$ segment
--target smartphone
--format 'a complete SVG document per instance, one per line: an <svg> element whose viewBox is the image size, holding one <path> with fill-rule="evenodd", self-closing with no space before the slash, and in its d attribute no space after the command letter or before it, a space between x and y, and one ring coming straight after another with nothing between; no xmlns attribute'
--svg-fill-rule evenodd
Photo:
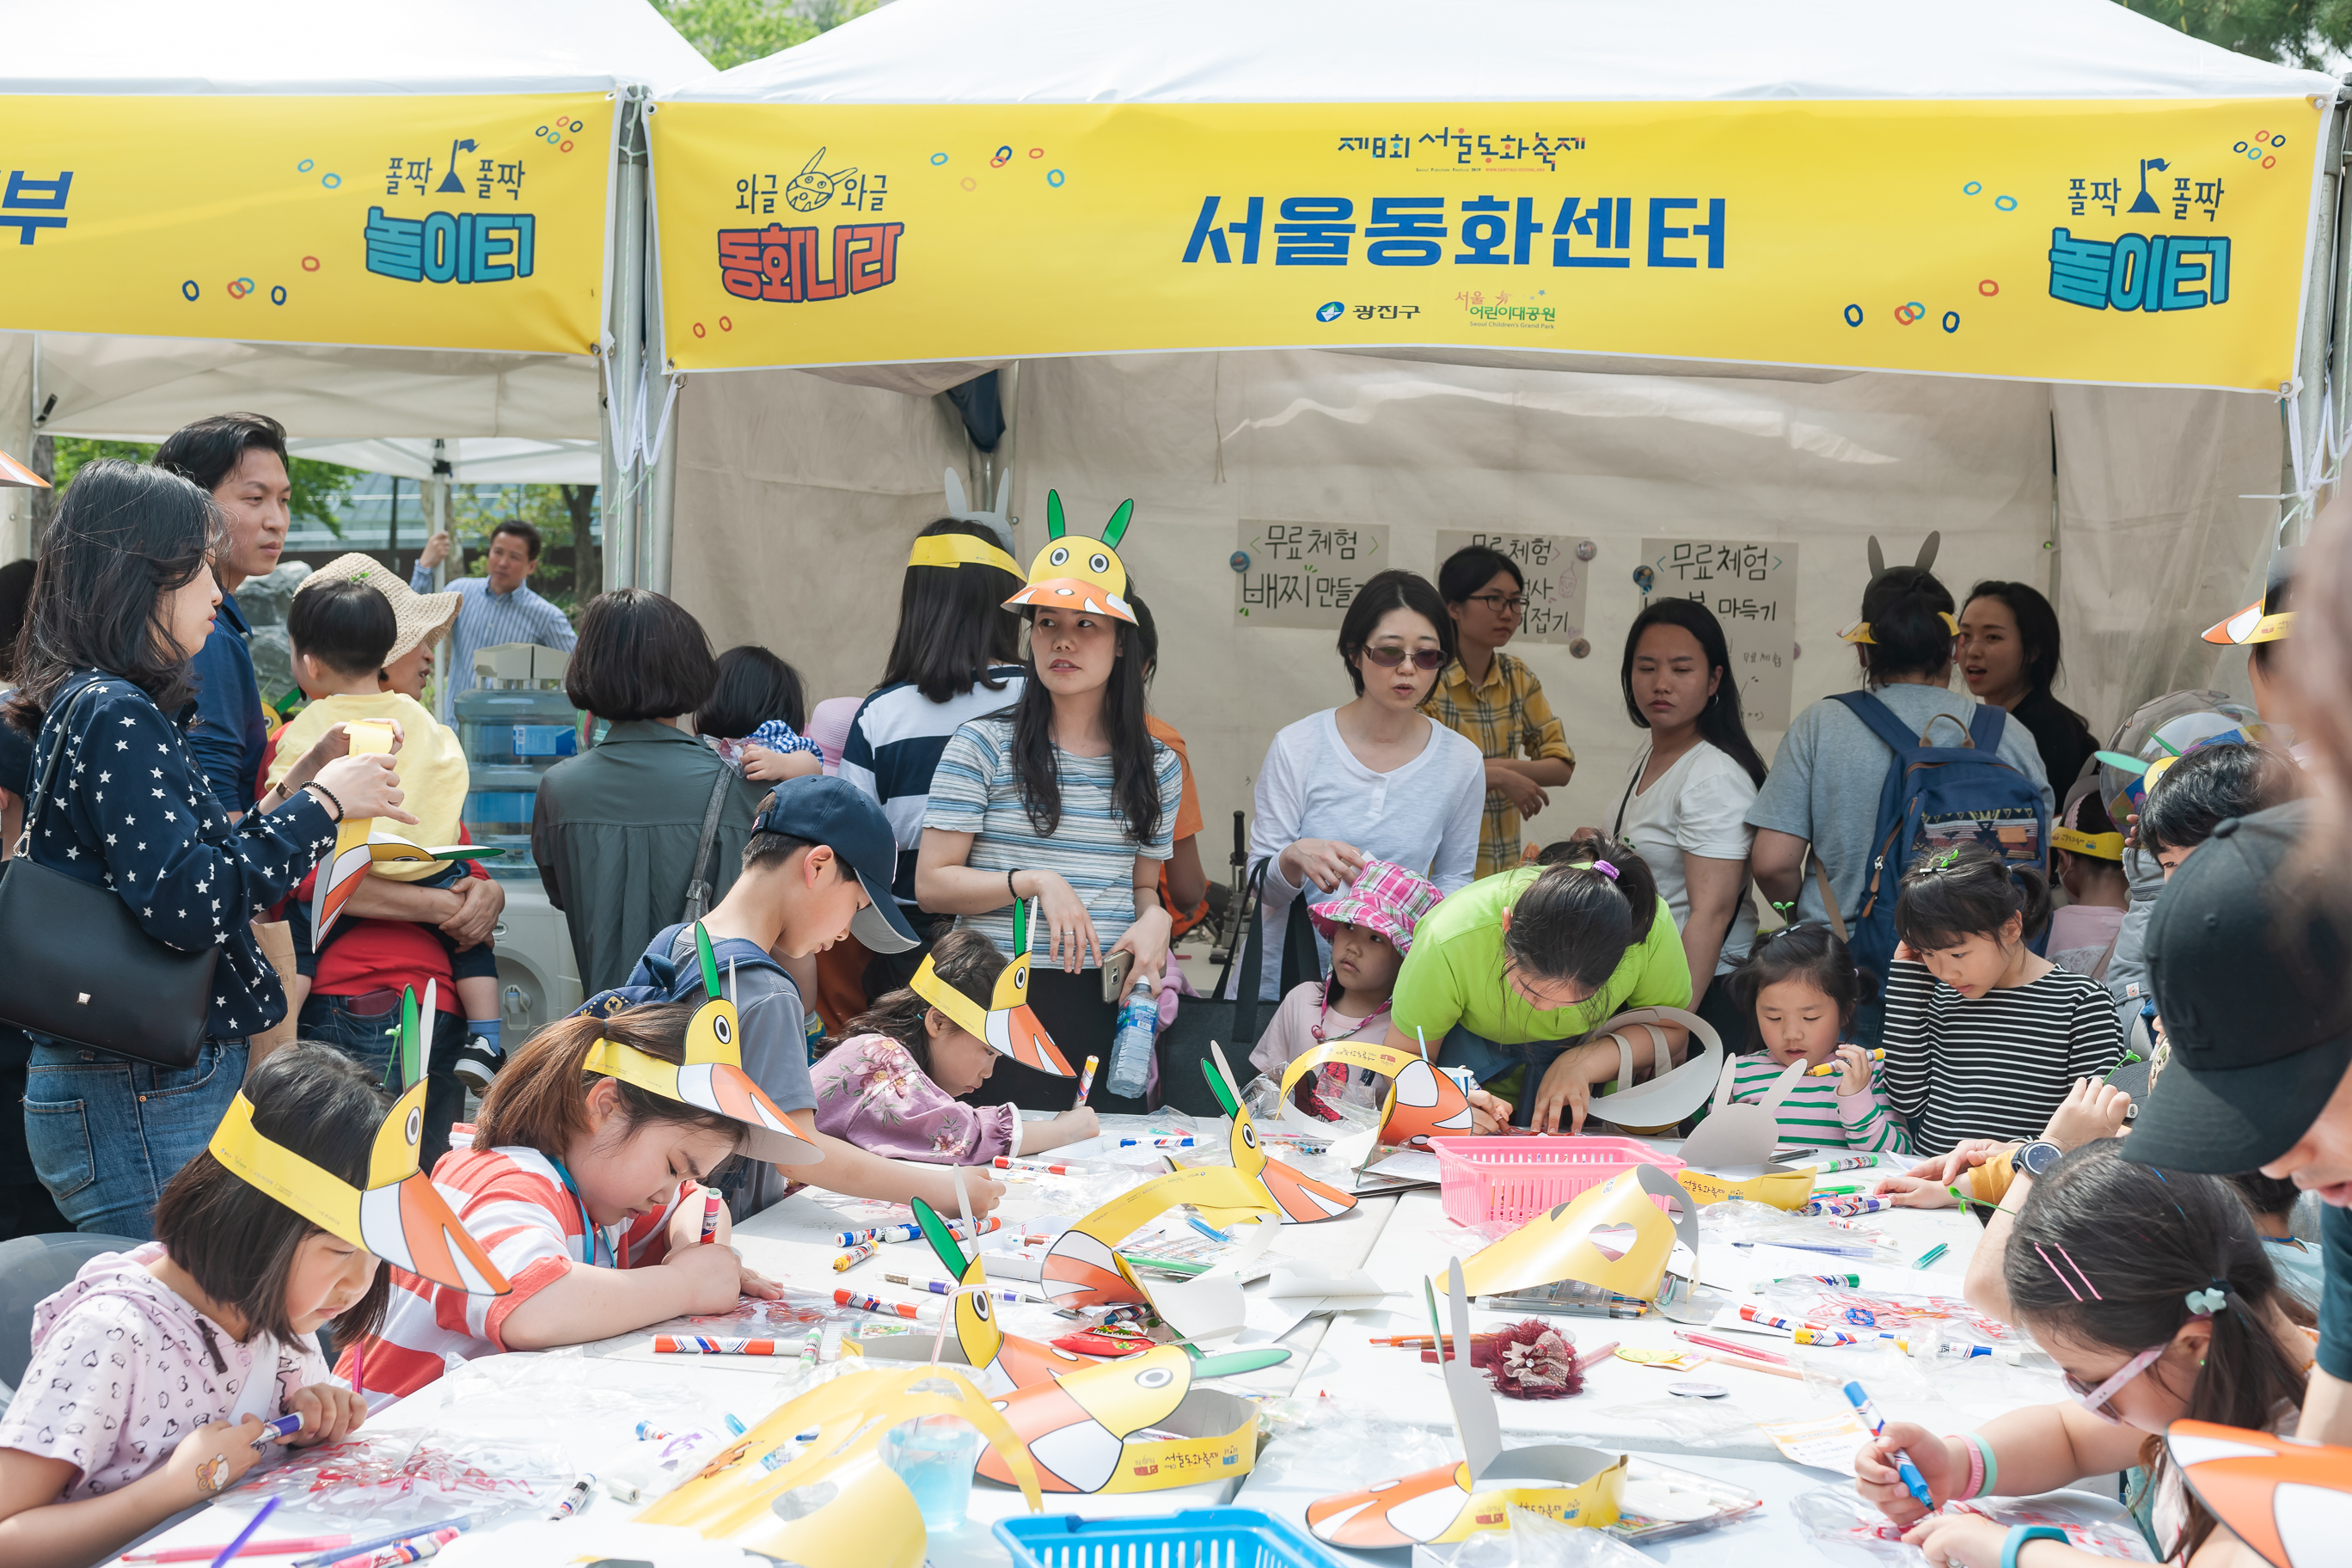
<svg viewBox="0 0 2352 1568"><path fill-rule="evenodd" d="M1108 954L1101 969L1103 1000L1106 1004L1118 1005L1122 1002L1134 956L1131 952L1118 951Z"/></svg>

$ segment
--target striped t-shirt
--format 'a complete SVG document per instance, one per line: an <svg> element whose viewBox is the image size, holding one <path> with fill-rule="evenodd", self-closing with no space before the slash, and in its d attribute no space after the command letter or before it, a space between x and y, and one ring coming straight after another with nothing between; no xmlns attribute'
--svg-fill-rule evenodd
<svg viewBox="0 0 2352 1568"><path fill-rule="evenodd" d="M1907 1132L1885 1105L1877 1074L1861 1093L1841 1097L1836 1091L1844 1079L1841 1074L1801 1077L1781 1102L1776 1120L1783 1146L1853 1150L1909 1156L1912 1151ZM1785 1069L1768 1054L1760 1052L1734 1058L1733 1103L1762 1102Z"/></svg>
<svg viewBox="0 0 2352 1568"><path fill-rule="evenodd" d="M1086 904L1104 952L1124 934L1134 920L1134 859L1168 860L1172 853L1172 824L1181 793L1181 766L1174 750L1153 739L1150 743L1160 809L1150 838L1139 845L1131 837L1113 795L1114 769L1110 755L1087 759L1052 749L1062 804L1056 829L1049 838L1038 836L1024 804L1012 757L1013 725L1009 720L982 720L961 725L947 742L931 780L925 827L976 835L966 865L1002 878L1013 869L1060 873ZM1011 901L1000 909L959 918L959 927L979 930L1008 954L1013 951ZM1042 955L1051 952L1052 931L1043 920L1031 922L1031 952Z"/></svg>
<svg viewBox="0 0 2352 1568"><path fill-rule="evenodd" d="M380 1335L363 1342L365 1394L372 1398L408 1394L442 1376L448 1357L464 1360L507 1351L501 1330L508 1316L532 1295L567 1275L575 1263L591 1262L583 1212L546 1156L531 1147L451 1152L435 1167L433 1184L467 1229L513 1286L505 1297L471 1295L388 1265L393 1283ZM594 1256L626 1268L657 1263L667 1255L668 1216L691 1184L683 1182L667 1207L619 1226L598 1227ZM354 1371L354 1353L346 1350L336 1371L348 1381Z"/></svg>
<svg viewBox="0 0 2352 1568"><path fill-rule="evenodd" d="M1899 959L1891 965L1885 994L1883 1080L1890 1104L1909 1123L1917 1153L1940 1156L1966 1139L2027 1140L2038 1138L2076 1079L2107 1075L2120 1061L2122 1042L2112 1001L2103 985L2081 974L2055 968L2022 987L1997 989L1972 1000L1937 981L1922 963Z"/></svg>
<svg viewBox="0 0 2352 1568"><path fill-rule="evenodd" d="M903 907L915 909L914 874L933 775L948 739L963 723L1015 705L1026 681L1024 666L992 666L968 692L934 703L913 683L899 682L876 690L857 709L843 747L838 774L880 805L891 824L898 852L893 891Z"/></svg>

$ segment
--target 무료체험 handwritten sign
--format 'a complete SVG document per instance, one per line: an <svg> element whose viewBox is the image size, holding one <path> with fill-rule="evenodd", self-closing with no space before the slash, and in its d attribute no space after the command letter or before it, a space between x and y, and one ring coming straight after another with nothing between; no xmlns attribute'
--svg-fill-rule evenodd
<svg viewBox="0 0 2352 1568"><path fill-rule="evenodd" d="M1280 521L1244 519L1239 521L1234 565L1235 575L1235 626L1254 627L1273 626L1338 630L1358 588L1368 579L1391 566L1390 525Z"/></svg>
<svg viewBox="0 0 2352 1568"><path fill-rule="evenodd" d="M1584 636L1587 586L1591 565L1578 555L1579 538L1560 535L1481 531L1439 530L1436 561L1440 567L1455 552L1473 545L1492 548L1510 558L1522 571L1527 603L1517 637L1524 640L1569 645Z"/></svg>
<svg viewBox="0 0 2352 1568"><path fill-rule="evenodd" d="M1634 569L1634 582L1647 601L1653 595L1688 598L1706 604L1724 628L1733 677L1738 683L1744 723L1750 731L1786 730L1790 720L1799 551L1793 542L1738 541L1708 538L1650 539L1643 541L1641 563Z"/></svg>

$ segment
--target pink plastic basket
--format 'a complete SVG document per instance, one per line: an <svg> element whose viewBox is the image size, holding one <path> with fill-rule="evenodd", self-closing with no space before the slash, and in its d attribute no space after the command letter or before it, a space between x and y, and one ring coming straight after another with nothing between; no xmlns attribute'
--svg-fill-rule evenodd
<svg viewBox="0 0 2352 1568"><path fill-rule="evenodd" d="M1475 1225L1491 1221L1517 1222L1567 1201L1634 1164L1650 1163L1670 1175L1685 1168L1685 1163L1633 1138L1597 1136L1505 1136L1432 1138L1429 1143L1440 1164L1444 1212L1455 1224Z"/></svg>

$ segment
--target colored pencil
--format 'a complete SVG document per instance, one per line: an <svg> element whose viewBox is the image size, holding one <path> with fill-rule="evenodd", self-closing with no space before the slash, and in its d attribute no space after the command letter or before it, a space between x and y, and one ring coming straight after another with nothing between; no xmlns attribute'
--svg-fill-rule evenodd
<svg viewBox="0 0 2352 1568"><path fill-rule="evenodd" d="M461 1532L470 1529L488 1514L486 1510L482 1514L468 1513L423 1526L412 1525L392 1532L348 1545L352 1555L363 1554L383 1548L398 1545L422 1535L452 1530ZM333 1551L297 1560L292 1568L324 1568L340 1561Z"/></svg>
<svg viewBox="0 0 2352 1568"><path fill-rule="evenodd" d="M347 1534L325 1534L321 1535L248 1542L236 1549L236 1556L277 1555L348 1548L352 1538ZM219 1561L220 1548L211 1544L123 1553L117 1561L138 1563L163 1563Z"/></svg>
<svg viewBox="0 0 2352 1568"><path fill-rule="evenodd" d="M239 1554L242 1549L279 1505L281 1500L274 1496L267 1500L254 1516L230 1542L213 1558L211 1568L219 1568Z"/></svg>
<svg viewBox="0 0 2352 1568"><path fill-rule="evenodd" d="M397 1565L414 1563L436 1554L462 1532L457 1528L445 1527L440 1530L419 1535L414 1535L370 1552L355 1553L333 1564L331 1568L394 1568Z"/></svg>
<svg viewBox="0 0 2352 1568"><path fill-rule="evenodd" d="M1099 1058L1093 1055L1086 1058L1073 1108L1082 1107L1086 1104L1098 1065Z"/></svg>
<svg viewBox="0 0 2352 1568"><path fill-rule="evenodd" d="M1718 1351L1760 1361L1788 1365L1790 1359L1770 1352L1687 1331L1675 1330L1674 1336L1710 1351Z"/></svg>

